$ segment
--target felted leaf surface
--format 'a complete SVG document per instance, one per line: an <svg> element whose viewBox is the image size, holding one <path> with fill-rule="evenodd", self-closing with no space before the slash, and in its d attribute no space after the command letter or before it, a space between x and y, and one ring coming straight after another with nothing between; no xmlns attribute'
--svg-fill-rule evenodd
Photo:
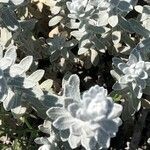
<svg viewBox="0 0 150 150"><path fill-rule="evenodd" d="M63 93L65 97L69 97L68 98L70 97L77 101L81 100L80 99L80 95L79 84L80 84L79 77L76 75L72 75L67 82L64 88L64 93Z"/></svg>
<svg viewBox="0 0 150 150"><path fill-rule="evenodd" d="M20 106L21 102L21 99L19 98L21 98L19 94L14 95L16 94L10 89L8 89L8 94L5 100L3 101L3 105L4 109L8 111L16 107Z"/></svg>
<svg viewBox="0 0 150 150"><path fill-rule="evenodd" d="M42 78L44 74L44 70L40 69L42 70L37 70L28 77L28 81L29 80L36 82L40 81Z"/></svg>
<svg viewBox="0 0 150 150"><path fill-rule="evenodd" d="M54 108L50 108L47 112L47 114L52 120L56 120L58 117L68 116L69 118L70 115L65 109L60 107L61 108L57 107L52 107Z"/></svg>
<svg viewBox="0 0 150 150"><path fill-rule="evenodd" d="M58 117L53 123L54 127L60 130L64 130L69 129L70 126L74 123L75 119L72 117L68 116L64 116L62 117Z"/></svg>
<svg viewBox="0 0 150 150"><path fill-rule="evenodd" d="M51 19L50 18L49 25L49 26L53 26L58 24L63 18L64 17L58 15L56 16Z"/></svg>
<svg viewBox="0 0 150 150"><path fill-rule="evenodd" d="M4 58L9 58L13 61L11 62L14 63L17 57L16 51L17 47L15 46L11 46L10 49L9 47L5 53Z"/></svg>
<svg viewBox="0 0 150 150"><path fill-rule="evenodd" d="M116 15L111 15L113 16L109 17L108 22L112 27L115 27L118 23L118 16Z"/></svg>

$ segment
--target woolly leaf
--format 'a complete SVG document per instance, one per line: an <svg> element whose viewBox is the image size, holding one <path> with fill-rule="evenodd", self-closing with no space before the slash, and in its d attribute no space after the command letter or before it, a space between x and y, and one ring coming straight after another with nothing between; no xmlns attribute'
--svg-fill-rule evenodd
<svg viewBox="0 0 150 150"><path fill-rule="evenodd" d="M52 90L53 80L49 79L46 80L40 84L40 87L42 90L50 92Z"/></svg>
<svg viewBox="0 0 150 150"><path fill-rule="evenodd" d="M67 83L64 87L64 93L63 93L65 97L69 97L75 99L73 100L79 101L80 99L80 92L79 87L80 81L78 76L76 75L71 75L67 82Z"/></svg>
<svg viewBox="0 0 150 150"><path fill-rule="evenodd" d="M12 62L13 61L9 58L4 58L0 59L0 69L5 70L11 66Z"/></svg>
<svg viewBox="0 0 150 150"><path fill-rule="evenodd" d="M58 117L53 123L54 127L60 130L64 130L69 128L74 122L74 118L73 118L69 116L64 116L62 117Z"/></svg>
<svg viewBox="0 0 150 150"><path fill-rule="evenodd" d="M115 27L118 23L118 16L116 15L111 15L113 16L109 17L108 22L112 27Z"/></svg>
<svg viewBox="0 0 150 150"><path fill-rule="evenodd" d="M98 66L97 65L99 61L99 55L97 51L93 49L89 49L91 50L91 62L94 66Z"/></svg>
<svg viewBox="0 0 150 150"><path fill-rule="evenodd" d="M28 76L27 80L30 80L35 82L36 83L41 80L44 74L44 70L37 70L34 72L29 76Z"/></svg>
<svg viewBox="0 0 150 150"><path fill-rule="evenodd" d="M51 20L50 18L49 25L50 26L54 26L58 24L62 19L64 17L60 16L57 16L53 17Z"/></svg>
<svg viewBox="0 0 150 150"><path fill-rule="evenodd" d="M16 94L10 89L8 89L8 93L7 98L3 101L3 105L4 109L8 111L16 107L20 106L21 102L20 95L18 94L14 95Z"/></svg>
<svg viewBox="0 0 150 150"><path fill-rule="evenodd" d="M89 49L84 47L80 47L82 48L79 48L78 53L78 55L81 55L87 52Z"/></svg>
<svg viewBox="0 0 150 150"><path fill-rule="evenodd" d="M27 108L25 107L17 106L19 107L15 107L14 109L11 109L11 111L15 118L19 118L22 117L25 113Z"/></svg>
<svg viewBox="0 0 150 150"><path fill-rule="evenodd" d="M80 136L70 135L68 139L68 141L70 145L71 148L74 149L80 145L81 137Z"/></svg>
<svg viewBox="0 0 150 150"><path fill-rule="evenodd" d="M69 116L69 114L65 109L60 107L61 108L54 107L52 108L51 108L47 111L47 115L53 120L57 119L58 117Z"/></svg>
<svg viewBox="0 0 150 150"><path fill-rule="evenodd" d="M86 149L92 150L95 149L104 148L108 148L110 144L110 138L115 136L119 126L121 125L121 121L119 117L120 114L122 110L122 106L115 105L110 97L107 97L107 90L102 87L96 86L92 87L87 91L83 93L82 100L81 98L77 96L78 100L77 101L75 97L74 99L74 95L77 91L78 94L78 82L76 81L77 77L77 75L71 75L67 81L63 82L66 85L63 85L64 89L67 87L69 91L72 87L74 92L71 91L72 94L65 94L66 97L65 102L68 105L64 104L64 105L60 107L58 105L57 107L51 108L47 111L49 118L53 117L54 121L53 122L53 126L59 130L60 130L62 137L63 141L64 141L68 140L69 144L70 144L71 148L75 148L80 145L81 145ZM63 132L67 132L66 136L63 136ZM110 128L109 124L112 124L112 128ZM77 85L76 89L73 85ZM108 116L110 116L110 119L108 119ZM118 109L117 113L115 111ZM97 132L99 132L98 136ZM100 135L101 135L100 139L99 136ZM107 137L105 138L102 137Z"/></svg>
<svg viewBox="0 0 150 150"><path fill-rule="evenodd" d="M13 64L16 60L17 56L16 49L18 48L15 46L11 46L10 49L9 47L5 53L4 58L10 58L12 61Z"/></svg>
<svg viewBox="0 0 150 150"><path fill-rule="evenodd" d="M25 71L29 70L30 67L33 61L33 57L32 56L28 56L24 58L20 61L19 65L23 70L23 72L27 72Z"/></svg>

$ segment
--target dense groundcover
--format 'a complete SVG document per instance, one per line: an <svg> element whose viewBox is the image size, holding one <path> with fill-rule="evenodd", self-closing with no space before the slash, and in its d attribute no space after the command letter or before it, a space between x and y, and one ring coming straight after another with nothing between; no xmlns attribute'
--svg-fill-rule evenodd
<svg viewBox="0 0 150 150"><path fill-rule="evenodd" d="M150 0L9 0L0 0L0 103L0 150L98 150L102 149L117 150L150 150Z"/></svg>

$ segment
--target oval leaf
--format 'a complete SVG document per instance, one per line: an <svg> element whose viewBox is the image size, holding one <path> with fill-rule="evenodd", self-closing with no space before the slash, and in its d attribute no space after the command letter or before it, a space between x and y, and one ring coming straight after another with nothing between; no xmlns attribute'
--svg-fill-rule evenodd
<svg viewBox="0 0 150 150"><path fill-rule="evenodd" d="M49 22L49 26L54 26L58 24L62 19L64 17L60 16L56 16L52 18Z"/></svg>
<svg viewBox="0 0 150 150"><path fill-rule="evenodd" d="M118 23L118 16L116 15L112 15L114 16L109 17L108 22L112 27L115 27Z"/></svg>
<svg viewBox="0 0 150 150"><path fill-rule="evenodd" d="M23 70L25 72L29 69L33 61L33 57L32 56L28 56L24 58L20 61L19 65Z"/></svg>
<svg viewBox="0 0 150 150"><path fill-rule="evenodd" d="M39 70L37 70L30 75L30 76L26 79L31 80L35 82L37 82L41 80L43 76L45 71L41 69Z"/></svg>

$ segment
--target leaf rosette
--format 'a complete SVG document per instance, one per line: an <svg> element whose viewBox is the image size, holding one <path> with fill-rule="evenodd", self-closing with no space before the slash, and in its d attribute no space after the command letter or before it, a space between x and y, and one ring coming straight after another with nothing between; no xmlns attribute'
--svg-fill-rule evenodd
<svg viewBox="0 0 150 150"><path fill-rule="evenodd" d="M139 99L142 97L143 91L146 87L147 83L146 84L150 71L150 62L145 62L140 51L136 49L134 49L131 53L127 62L128 63L126 63L120 59L115 57L113 59L113 64L120 72L121 73L119 79L118 77L118 81L114 84L113 89L118 90L122 90L128 87L135 96Z"/></svg>
<svg viewBox="0 0 150 150"><path fill-rule="evenodd" d="M47 115L53 120L54 120L53 125L56 129L60 130L62 140L68 140L69 144L72 149L77 147L81 144L85 149L92 150L100 148L108 148L110 144L110 138L116 136L116 132L118 131L118 127L120 126L122 122L120 118L119 117L122 111L122 106L113 102L112 98L107 96L107 90L102 87L100 87L97 85L92 87L87 91L83 93L82 98L77 98L76 95L78 95L78 91L76 92L72 90L71 85L70 88L70 93L70 98L71 98L72 95L72 99L67 99L65 99L64 106L65 107L55 107L51 108L47 111ZM74 80L78 80L76 75L72 75L69 79L73 84L73 82L71 78L74 78ZM64 133L69 136L64 137Z"/></svg>

